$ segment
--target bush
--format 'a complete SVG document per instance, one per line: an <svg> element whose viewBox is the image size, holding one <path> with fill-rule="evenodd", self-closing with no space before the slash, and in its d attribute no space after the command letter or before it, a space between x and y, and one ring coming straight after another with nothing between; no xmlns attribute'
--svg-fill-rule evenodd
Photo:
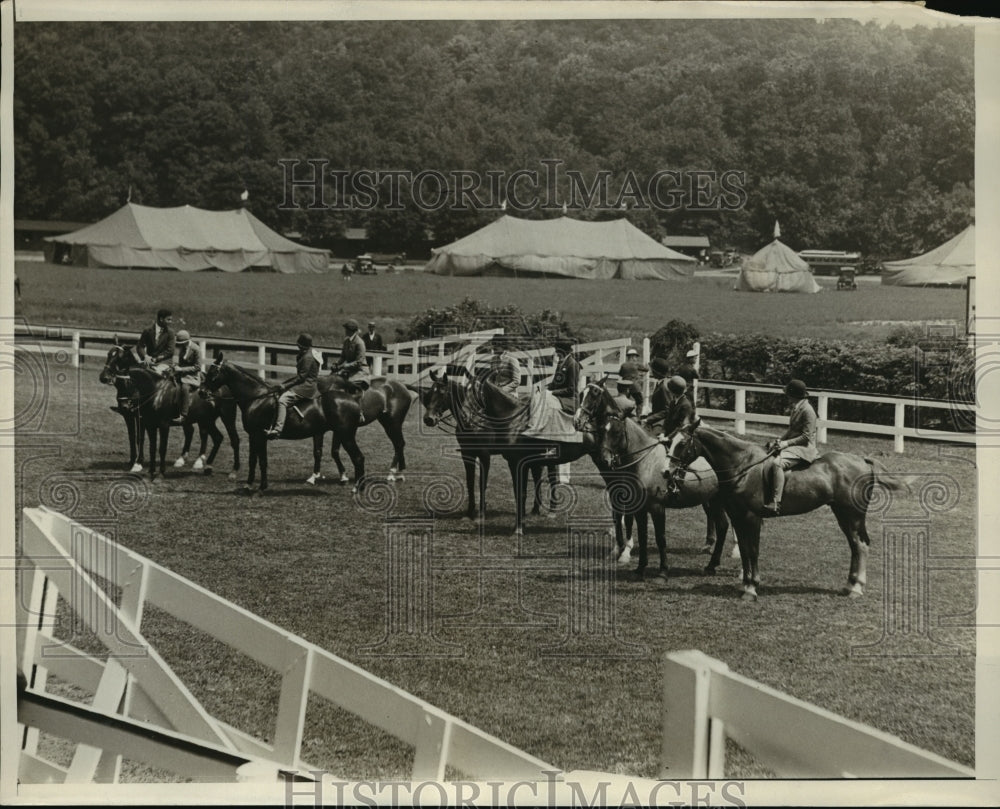
<svg viewBox="0 0 1000 809"><path fill-rule="evenodd" d="M673 366L678 366L684 363L686 353L695 341L699 341L699 332L695 326L676 319L670 321L654 333L650 339L650 351L651 357L663 357Z"/></svg>

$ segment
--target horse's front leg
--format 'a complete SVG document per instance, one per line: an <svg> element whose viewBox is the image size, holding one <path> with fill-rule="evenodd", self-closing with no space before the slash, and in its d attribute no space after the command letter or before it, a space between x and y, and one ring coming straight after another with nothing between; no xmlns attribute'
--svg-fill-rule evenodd
<svg viewBox="0 0 1000 809"><path fill-rule="evenodd" d="M512 456L507 459L512 481L515 506L515 518L514 537L523 537L524 530L523 525L526 500L527 475L518 456Z"/></svg>
<svg viewBox="0 0 1000 809"><path fill-rule="evenodd" d="M721 562L721 557L729 527L729 521L719 500L715 499L704 505L711 526L715 531L711 557L703 572L707 575L713 575Z"/></svg>
<svg viewBox="0 0 1000 809"><path fill-rule="evenodd" d="M174 468L181 468L185 465L187 456L190 450L190 447L193 440L194 428L191 423L186 423L182 425L182 431L184 438L182 449L180 454L173 464Z"/></svg>
<svg viewBox="0 0 1000 809"><path fill-rule="evenodd" d="M346 472L346 469L340 455L341 441L336 431L334 431L332 436L331 455L335 463L338 470L338 479L341 484L348 482L349 478Z"/></svg>
<svg viewBox="0 0 1000 809"><path fill-rule="evenodd" d="M309 478L306 479L306 482L314 485L321 477L320 471L321 467L324 433L320 433L317 435L313 436L313 450L314 462L313 471Z"/></svg>
<svg viewBox="0 0 1000 809"><path fill-rule="evenodd" d="M141 427L138 422L138 417L133 411L126 410L123 415L126 424L129 440L130 451L129 471L134 473L142 471L143 465L142 450L143 446L143 438L141 434Z"/></svg>
<svg viewBox="0 0 1000 809"><path fill-rule="evenodd" d="M635 572L637 578L641 580L643 578L645 569L648 564L648 558L647 543L648 537L647 514L645 510L636 511L636 531L639 550L639 558L638 565Z"/></svg>
<svg viewBox="0 0 1000 809"><path fill-rule="evenodd" d="M248 476L244 487L247 492L252 491L256 476L259 454L261 450L261 442L267 439L263 432L254 432L249 434L249 447Z"/></svg>
<svg viewBox="0 0 1000 809"><path fill-rule="evenodd" d="M361 491L364 487L366 483L365 478L365 457L356 440L356 426L353 428L349 428L342 437L342 443L350 458L354 467L355 479L354 492Z"/></svg>
<svg viewBox="0 0 1000 809"><path fill-rule="evenodd" d="M159 450L160 470L161 475L165 477L166 461L167 450L169 434L169 426L161 426L159 429L160 446Z"/></svg>
<svg viewBox="0 0 1000 809"><path fill-rule="evenodd" d="M666 580L668 577L668 568L666 554L665 527L665 512L662 507L652 508L650 514L654 530L654 534L659 554L659 567L658 576Z"/></svg>
<svg viewBox="0 0 1000 809"><path fill-rule="evenodd" d="M533 505L531 511L532 516L538 516L541 512L541 490L542 468L541 464L532 463L529 467L533 486ZM525 505L526 503L527 492L525 489ZM525 485L527 485L527 478L525 478Z"/></svg>
<svg viewBox="0 0 1000 809"><path fill-rule="evenodd" d="M475 492L476 476L476 457L472 455L462 452L461 457L465 473L468 505L466 515L467 519L472 520L476 519L476 496Z"/></svg>
<svg viewBox="0 0 1000 809"><path fill-rule="evenodd" d="M156 480L156 474L157 431L155 427L149 427L146 431L149 444L149 452L150 464L149 471L151 480Z"/></svg>

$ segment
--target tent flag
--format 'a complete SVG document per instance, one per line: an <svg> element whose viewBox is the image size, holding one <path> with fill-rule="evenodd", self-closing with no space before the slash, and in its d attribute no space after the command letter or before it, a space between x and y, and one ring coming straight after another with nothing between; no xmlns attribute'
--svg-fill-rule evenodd
<svg viewBox="0 0 1000 809"><path fill-rule="evenodd" d="M791 292L814 293L819 292L821 288L814 278L807 263L803 260L791 249L776 238L744 262L737 282L733 289L744 291L769 292Z"/></svg>
<svg viewBox="0 0 1000 809"><path fill-rule="evenodd" d="M963 231L943 244L920 256L904 260L884 262L881 283L885 285L918 286L966 286L968 277L976 274L975 263L975 225L970 225Z"/></svg>
<svg viewBox="0 0 1000 809"><path fill-rule="evenodd" d="M209 211L189 206L170 208L154 208L129 202L103 220L68 234L47 238L46 254L50 260L57 244L69 247L74 264L101 267L166 268L191 271L213 268L229 272L236 272L252 267L264 267L284 273L325 271L328 266L328 255L325 250L300 245L281 236L244 208L226 211Z"/></svg>
<svg viewBox="0 0 1000 809"><path fill-rule="evenodd" d="M779 239L781 234L779 222L776 219L775 223L773 235L774 239Z"/></svg>
<svg viewBox="0 0 1000 809"><path fill-rule="evenodd" d="M587 222L566 217L539 221L503 216L488 225L446 246L434 249L425 270L442 275L538 275L593 279L639 279L682 280L692 275L697 260L665 247L623 218L609 221Z"/></svg>

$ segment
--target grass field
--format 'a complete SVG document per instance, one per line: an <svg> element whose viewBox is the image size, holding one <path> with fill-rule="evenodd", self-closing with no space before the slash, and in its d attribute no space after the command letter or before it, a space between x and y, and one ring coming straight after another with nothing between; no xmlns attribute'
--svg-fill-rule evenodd
<svg viewBox="0 0 1000 809"><path fill-rule="evenodd" d="M525 314L547 309L559 311L580 338L593 340L627 337L641 340L675 317L693 324L703 333L764 333L780 336L883 340L897 325L925 321L964 324L965 290L885 287L865 279L857 292L836 292L834 278L819 278L824 290L817 295L773 295L732 291L733 277L709 276L678 283L445 277L415 273L356 277L348 283L337 273L314 275L106 270L61 266L25 261L16 266L24 290L16 313L31 323L139 331L151 323L156 309L167 305L193 335L293 341L300 331L309 331L320 345L340 345L343 318L375 319L387 342L415 315L429 308L452 305L469 296L495 306L516 303Z"/></svg>
<svg viewBox="0 0 1000 809"><path fill-rule="evenodd" d="M18 412L36 413L20 433L16 452L19 507L44 503L92 524L112 518L118 541L220 595L561 768L657 776L660 742L660 659L664 651L697 648L726 662L733 670L965 764L974 764L975 568L930 571L927 596L930 639L937 645L897 648L892 656L879 653L891 603L884 601L883 517L868 519L873 541L866 598L853 601L837 595L847 576L849 549L828 510L766 523L762 541L761 598L751 605L738 600L737 563L726 555L716 578L701 576L702 511L675 511L668 526L672 579L637 582L620 568L615 585L616 642L608 642L602 655L566 658L547 654L567 632L569 593L587 572L567 557L567 524L608 522L602 492L587 458L573 464L573 510L530 519L520 557L512 532L513 504L507 467L496 459L489 489L490 510L482 530L460 518L461 498L443 497L432 531L433 625L439 651L447 643L456 656L395 657L370 653L386 632L387 592L385 514L355 501L349 489L325 482L315 489L302 483L311 465L310 443L275 442L271 454L271 494L247 499L224 476L232 455L223 447L213 477L171 471L163 481L140 483L135 508L116 517L109 510L109 492L127 461L122 420L108 410L113 398L90 367L50 385L42 411L27 406L33 392L23 383L16 392ZM211 713L268 739L276 706L277 680L154 610L144 618L144 629ZM931 557L974 557L976 521L976 472L973 449L907 443L906 456L893 455L891 442L834 436L835 448L875 456L893 471L925 475L914 485L935 481L955 494L945 510L927 512L914 498L896 502L886 516L926 519ZM401 745L323 704L309 705L303 758L348 778L407 777L411 753ZM431 482L450 488L462 473L450 436L423 428L415 406L406 425L409 477L398 488L392 518L428 519L424 499ZM449 279L406 277L351 282L350 292L333 279L120 274L113 277L151 281L142 299L159 301L175 283L191 284L191 304L232 281L259 295L285 281L301 291L313 284L348 297L379 285L448 287ZM392 448L377 426L359 435L373 474L388 468ZM117 292L104 311L140 321L131 309L142 289ZM734 750L728 777L767 775L752 759ZM666 287L618 284L624 295ZM111 275L78 271L71 277L107 280ZM476 567L486 557L502 562L484 573ZM609 552L610 541L597 534L588 541ZM233 298L231 310L262 306ZM174 429L170 442L172 459L180 437ZM907 655L930 648L937 656ZM52 270L43 267L31 285Z"/></svg>

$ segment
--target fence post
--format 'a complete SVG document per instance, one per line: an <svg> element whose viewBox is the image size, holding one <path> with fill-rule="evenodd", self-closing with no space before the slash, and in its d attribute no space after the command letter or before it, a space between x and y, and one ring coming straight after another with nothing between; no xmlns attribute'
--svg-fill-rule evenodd
<svg viewBox="0 0 1000 809"><path fill-rule="evenodd" d="M818 416L819 424L817 430L817 442L823 444L827 443L828 439L826 422L828 419L828 410L829 396L822 393L818 395Z"/></svg>
<svg viewBox="0 0 1000 809"><path fill-rule="evenodd" d="M710 753L718 756L722 734L719 727L711 735L709 710L712 670L721 664L696 649L665 654L663 665L663 711L660 779L704 779L721 769L720 761L710 761Z"/></svg>
<svg viewBox="0 0 1000 809"><path fill-rule="evenodd" d="M266 380L267 376L265 367L266 363L266 347L263 345L258 345L258 356L259 374L260 378Z"/></svg>
<svg viewBox="0 0 1000 809"><path fill-rule="evenodd" d="M895 431L894 438L894 448L896 453L904 453L904 437L903 432L905 425L905 402L897 402L895 405L895 410L894 427Z"/></svg>
<svg viewBox="0 0 1000 809"><path fill-rule="evenodd" d="M71 359L72 363L72 367L77 368L80 366L81 359L80 350L81 344L80 331L73 331L71 336L72 344L72 355Z"/></svg>
<svg viewBox="0 0 1000 809"><path fill-rule="evenodd" d="M372 369L373 375L378 376L382 376L383 374L382 366L383 362L383 357L379 354L373 354L372 357L373 358Z"/></svg>
<svg viewBox="0 0 1000 809"><path fill-rule="evenodd" d="M651 409L650 402L650 392L651 380L648 372L642 374L643 400L642 413L639 415L644 415L649 413ZM641 354L642 360L642 364L648 368L650 361L650 337L643 337Z"/></svg>
<svg viewBox="0 0 1000 809"><path fill-rule="evenodd" d="M202 372L206 372L207 358L207 341L203 339L199 341L199 345L200 355L202 360L201 364L201 368Z"/></svg>
<svg viewBox="0 0 1000 809"><path fill-rule="evenodd" d="M746 435L746 390L738 387L735 391L735 430L738 435Z"/></svg>

